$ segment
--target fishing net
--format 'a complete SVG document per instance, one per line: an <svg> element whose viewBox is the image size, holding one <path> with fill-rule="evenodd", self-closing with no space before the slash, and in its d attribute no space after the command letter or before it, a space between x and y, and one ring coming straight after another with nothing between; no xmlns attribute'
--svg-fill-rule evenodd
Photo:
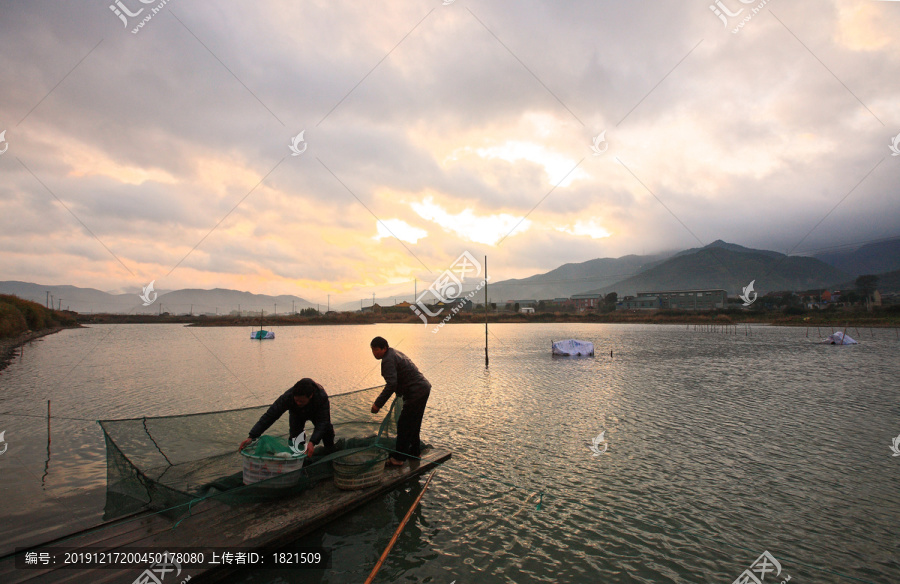
<svg viewBox="0 0 900 584"><path fill-rule="evenodd" d="M327 453L323 443L317 446L311 458L294 455L288 442L290 416L287 412L254 444L248 446L245 453L255 460L281 459L297 468L248 485L244 484L245 457L237 448L270 405L223 411L183 415L99 421L105 437L107 455L107 494L104 521L150 509L163 512L173 517L184 515L192 504L211 497L229 504L260 501L283 497L309 488L333 475L332 463L334 459L373 449L393 450L396 443L396 426L403 400L395 398L387 415L371 413L370 408L382 388L376 387L349 393L329 396L331 416L336 438L334 451ZM308 422L305 431L310 437L313 427Z"/></svg>

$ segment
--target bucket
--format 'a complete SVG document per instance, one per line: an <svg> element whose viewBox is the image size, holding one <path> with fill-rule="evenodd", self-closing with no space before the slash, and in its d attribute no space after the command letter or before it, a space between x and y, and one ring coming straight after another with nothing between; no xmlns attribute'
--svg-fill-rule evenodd
<svg viewBox="0 0 900 584"><path fill-rule="evenodd" d="M376 448L372 448L337 458L332 461L334 473L334 482L336 487L343 490L354 490L366 488L378 485L381 481L388 455L386 451Z"/></svg>
<svg viewBox="0 0 900 584"><path fill-rule="evenodd" d="M278 488L296 486L300 479L300 473L290 474L302 468L305 456L286 458L267 456L258 456L241 450L243 458L243 484L248 485L263 481L259 486L267 488Z"/></svg>

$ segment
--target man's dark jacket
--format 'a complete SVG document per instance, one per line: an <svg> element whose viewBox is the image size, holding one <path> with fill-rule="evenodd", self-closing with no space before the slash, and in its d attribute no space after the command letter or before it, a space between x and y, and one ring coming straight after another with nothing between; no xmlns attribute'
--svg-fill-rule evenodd
<svg viewBox="0 0 900 584"><path fill-rule="evenodd" d="M329 399L323 387L315 381L316 389L306 406L301 407L296 404L290 389L280 396L254 426L249 433L249 437L255 439L262 435L265 431L287 411L291 411L290 424L290 438L293 439L303 431L303 424L309 419L314 425L314 431L309 441L317 445L331 424Z"/></svg>
<svg viewBox="0 0 900 584"><path fill-rule="evenodd" d="M404 354L389 347L381 361L381 373L386 383L385 387L374 403L381 409L393 393L403 398L405 403L414 403L419 400L426 399L430 394L431 384L420 372L414 363Z"/></svg>

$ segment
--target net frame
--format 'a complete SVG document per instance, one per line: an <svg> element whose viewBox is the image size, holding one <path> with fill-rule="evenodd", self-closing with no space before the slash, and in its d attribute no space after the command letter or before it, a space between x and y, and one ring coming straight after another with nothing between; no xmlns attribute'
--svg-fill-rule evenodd
<svg viewBox="0 0 900 584"><path fill-rule="evenodd" d="M403 398L395 397L387 414L382 418L370 412L371 405L384 386L375 387L329 396L332 424L335 430L335 452L327 453L321 444L301 469L243 486L242 474L243 462L237 446L246 436L248 430L271 405L266 405L211 412L98 421L104 435L107 454L107 492L104 521L151 509L175 517L185 514L193 504L211 498L230 504L265 501L301 492L332 476L332 459L373 448L393 451L396 443L396 430ZM264 434L288 439L289 415L283 415ZM296 475L296 484L288 487L272 485L274 481L284 482L284 477Z"/></svg>

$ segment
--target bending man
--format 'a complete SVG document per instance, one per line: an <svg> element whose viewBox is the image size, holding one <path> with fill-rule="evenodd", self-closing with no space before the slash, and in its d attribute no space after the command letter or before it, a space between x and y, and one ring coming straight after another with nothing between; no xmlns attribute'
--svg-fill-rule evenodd
<svg viewBox="0 0 900 584"><path fill-rule="evenodd" d="M400 467L408 457L418 458L421 452L420 429L427 401L430 394L431 384L419 371L414 363L404 354L390 347L385 339L379 336L371 341L370 346L374 357L381 361L381 373L386 383L385 387L374 403L371 409L372 413L377 413L393 393L404 399L403 406L398 422L396 452L389 460L388 464Z"/></svg>
<svg viewBox="0 0 900 584"><path fill-rule="evenodd" d="M334 449L335 434L330 418L330 406L328 397L323 387L311 379L303 378L276 400L249 432L249 437L241 443L239 450L243 450L252 441L260 437L286 411L290 411L289 425L290 439L292 440L301 434L307 421L314 423L314 430L308 442L306 452L308 456L312 456L314 445L323 440L327 451Z"/></svg>

